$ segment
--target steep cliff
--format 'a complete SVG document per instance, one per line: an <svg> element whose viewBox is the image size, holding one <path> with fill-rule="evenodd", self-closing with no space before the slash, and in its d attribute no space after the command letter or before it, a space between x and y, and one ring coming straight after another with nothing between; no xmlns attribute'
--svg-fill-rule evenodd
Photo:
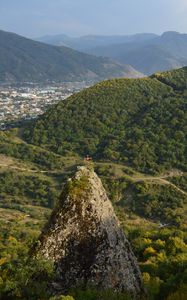
<svg viewBox="0 0 187 300"><path fill-rule="evenodd" d="M126 291L135 296L141 294L142 290L142 283L141 274L135 257L131 249L130 245L123 232L120 228L118 220L114 212L112 205L107 196L104 188L100 180L94 171L87 167L79 167L74 177L68 181L62 193L58 204L52 214L48 224L44 229L40 237L37 253L48 259L52 259L56 264L58 283L54 284L64 292L70 288L79 286L84 287L93 287L101 289L112 289L118 291Z"/></svg>

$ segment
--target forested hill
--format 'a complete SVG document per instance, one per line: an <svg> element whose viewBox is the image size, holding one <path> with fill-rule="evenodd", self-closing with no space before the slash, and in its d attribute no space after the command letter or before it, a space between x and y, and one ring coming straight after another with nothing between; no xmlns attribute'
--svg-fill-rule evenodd
<svg viewBox="0 0 187 300"><path fill-rule="evenodd" d="M187 161L186 149L187 117L186 109L187 95L187 68L181 69L163 73L158 73L149 78L137 79L120 79L105 81L74 95L65 101L63 101L53 107L38 120L32 124L31 128L25 130L25 134L27 141L35 144L40 145L57 153L70 155L75 152L83 156L87 154L91 155L96 159L102 159L125 162L139 170L146 172L150 172L161 171L165 169L177 168L181 170L185 170Z"/></svg>
<svg viewBox="0 0 187 300"><path fill-rule="evenodd" d="M185 67L179 70L174 70L169 72L157 73L156 73L150 77L154 79L155 78L159 80L161 82L172 87L173 88L175 92L184 92L187 88L187 67ZM186 96L186 93L184 93L184 96Z"/></svg>
<svg viewBox="0 0 187 300"><path fill-rule="evenodd" d="M0 31L0 59L1 63L0 68L0 82L26 82L24 81L35 82L74 81L85 80L99 80L114 77L133 77L140 76L140 73L136 71L130 66L114 62L112 59L106 58L101 58L79 52L66 47L61 47L53 46L34 41L9 32Z"/></svg>

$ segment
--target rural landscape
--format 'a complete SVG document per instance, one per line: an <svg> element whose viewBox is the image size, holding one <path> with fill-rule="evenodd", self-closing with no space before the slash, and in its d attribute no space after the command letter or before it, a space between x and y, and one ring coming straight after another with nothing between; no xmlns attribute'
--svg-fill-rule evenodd
<svg viewBox="0 0 187 300"><path fill-rule="evenodd" d="M57 300L185 300L187 296L187 89L187 34L171 31L160 33L111 34L94 34L71 37L71 32L48 34L38 30L38 37L23 36L18 29L14 32L1 28L0 33L0 299ZM2 6L3 12L10 0ZM66 1L59 0L65 6Z"/></svg>

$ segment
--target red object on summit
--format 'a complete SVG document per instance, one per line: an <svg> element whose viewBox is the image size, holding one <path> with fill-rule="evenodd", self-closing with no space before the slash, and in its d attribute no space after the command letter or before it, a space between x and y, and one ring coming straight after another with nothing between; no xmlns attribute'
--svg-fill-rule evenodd
<svg viewBox="0 0 187 300"><path fill-rule="evenodd" d="M91 157L88 155L83 159L88 162L88 161L92 161L92 157Z"/></svg>

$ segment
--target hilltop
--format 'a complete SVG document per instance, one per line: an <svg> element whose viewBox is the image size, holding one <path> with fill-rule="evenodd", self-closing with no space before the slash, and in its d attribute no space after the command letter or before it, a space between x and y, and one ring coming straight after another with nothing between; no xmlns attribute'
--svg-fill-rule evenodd
<svg viewBox="0 0 187 300"><path fill-rule="evenodd" d="M1 62L0 71L0 82L35 82L40 83L66 81L79 81L83 80L100 81L98 80L114 77L132 77L140 76L140 73L136 71L130 66L129 66L114 62L112 59L96 57L73 50L67 47L60 46L62 47L53 46L38 42L23 37L16 34L3 31L0 31L0 58Z"/></svg>
<svg viewBox="0 0 187 300"><path fill-rule="evenodd" d="M166 169L178 168L182 170L186 170L186 163L185 146L186 138L185 134L186 118L186 98L187 76L187 68L185 68L164 73L158 73L149 78L135 79L120 79L105 81L74 95L66 100L59 103L42 116L25 131L25 136L28 142L38 145L62 155L79 155L83 156L89 154L96 160L102 159L126 163L142 172L153 173L162 171Z"/></svg>

